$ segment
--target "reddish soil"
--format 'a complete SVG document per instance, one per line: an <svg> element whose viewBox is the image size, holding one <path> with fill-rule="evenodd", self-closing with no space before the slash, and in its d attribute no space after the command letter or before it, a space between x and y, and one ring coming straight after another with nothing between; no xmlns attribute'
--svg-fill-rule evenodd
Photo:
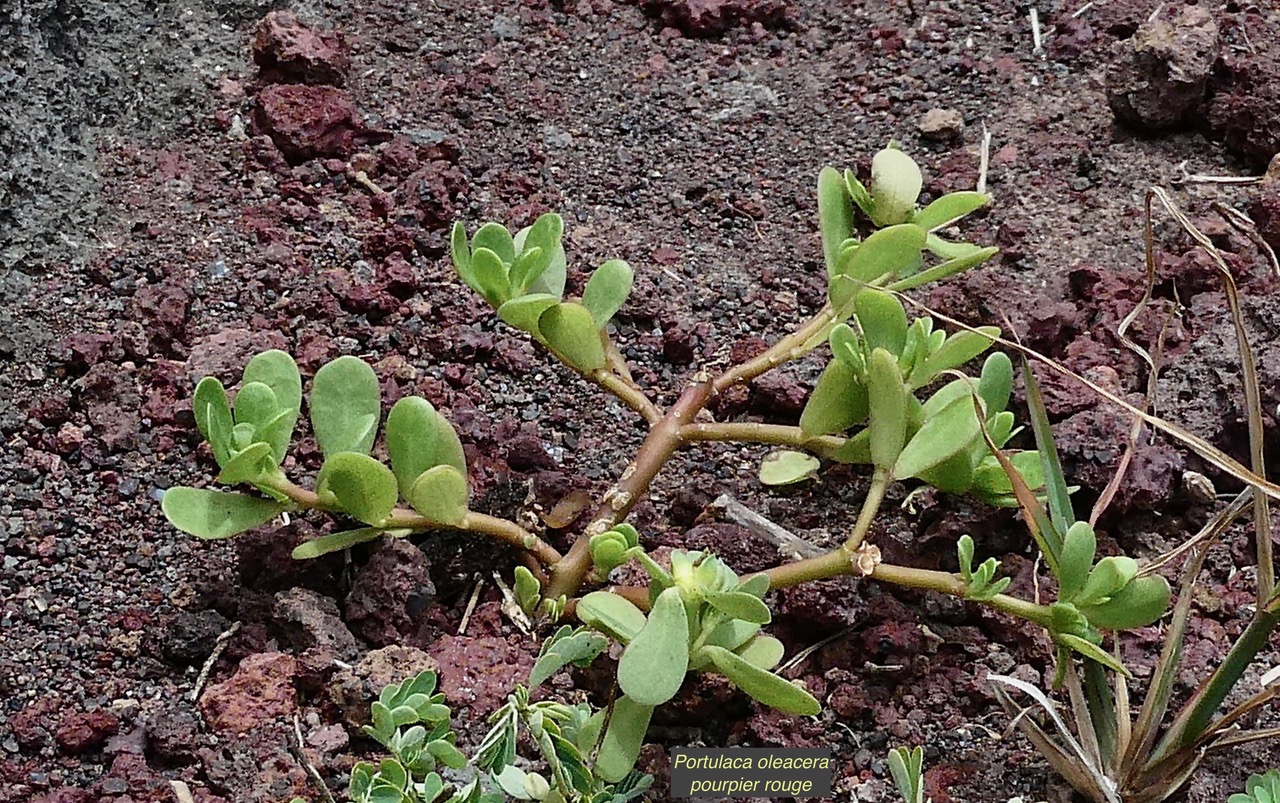
<svg viewBox="0 0 1280 803"><path fill-rule="evenodd" d="M824 301L812 187L822 165L866 167L874 151L896 138L923 164L928 195L974 186L983 124L992 134L989 187L997 202L968 226L970 240L1004 248L994 263L919 296L967 323L1008 323L1025 342L1129 395L1146 388L1145 368L1114 331L1143 293L1142 193L1181 173L1259 174L1276 148L1280 16L1256 3L1213 9L1222 49L1207 78L1206 99L1157 136L1117 126L1108 103L1106 74L1158 0L1039 3L1046 52L1035 54L1026 6L993 0L835 3L812 0L524 0L520 3L302 3L294 9L315 31L280 21L260 32L266 2L213 0L184 5L20 2L0 28L0 147L9 157L0 191L0 393L0 485L0 803L173 800L169 780L185 780L203 803L324 799L298 757L315 764L340 800L351 764L372 753L357 724L377 687L410 672L438 666L466 747L484 732L484 717L526 673L537 644L510 626L489 583L464 635L456 633L476 577L512 567L506 550L454 534L354 550L353 561L290 562L290 548L333 523L312 517L225 543L197 543L163 522L156 492L177 483L208 484L213 461L194 433L188 393L206 372L232 383L247 356L268 346L290 349L307 373L342 353L373 361L388 400L417 392L448 413L465 443L481 510L504 515L610 485L644 435L635 416L543 355L460 286L445 255L445 228L455 219L524 225L549 208L566 216L571 293L603 258L624 257L638 270L635 290L614 333L640 384L670 403L687 377L777 338ZM1047 683L1053 655L1036 630L947 598L835 580L774 595L775 629L791 654L833 636L791 673L827 704L819 717L801 720L761 709L712 681L696 681L656 719L647 761L664 795L662 745L830 745L839 760L838 799L890 800L884 752L896 744L925 744L933 801L1067 800L1070 794L998 709L984 679L989 670ZM680 453L632 518L651 544L714 549L742 572L772 564L771 548L732 526L695 523L704 505L723 491L815 543L831 544L852 520L864 478L837 466L806 488L770 494L753 477L762 449L715 446ZM1182 303L1166 348L1159 409L1242 459L1247 447L1231 323L1211 266L1170 223L1158 226L1159 298ZM935 494L899 511L899 488L874 536L890 561L954 570L954 540L967 531L1031 594L1031 543L1010 514ZM1106 548L1146 557L1180 542L1212 513L1182 486L1186 468L1234 487L1195 458L1146 439L1102 526ZM1248 210L1276 237L1276 183L1260 188L1188 184L1173 195L1227 252L1245 296L1272 433L1280 397L1280 309L1257 249L1211 216L1214 200ZM1095 501L1121 461L1128 423L1075 386L1045 377L1067 469L1082 506ZM1247 621L1249 532L1240 527L1211 555L1179 691L1190 691ZM721 418L793 422L822 362L815 354L716 408ZM1268 744L1212 759L1189 786L1188 801L1219 801L1280 758ZM1141 680L1162 641L1155 627L1134 636L1125 657ZM921 137L919 122L938 108L961 113L964 130ZM198 670L233 623L238 625L195 703ZM303 438L290 467L304 477L319 465L315 442ZM1136 333L1150 342L1162 323L1155 313L1141 318Z"/></svg>

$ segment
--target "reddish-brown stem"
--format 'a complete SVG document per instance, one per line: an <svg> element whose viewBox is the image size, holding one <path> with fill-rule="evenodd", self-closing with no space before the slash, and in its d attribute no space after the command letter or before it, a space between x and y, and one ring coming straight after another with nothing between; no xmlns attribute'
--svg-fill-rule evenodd
<svg viewBox="0 0 1280 803"><path fill-rule="evenodd" d="M789 361L804 355L813 345L813 341L821 335L824 328L835 322L835 310L827 303L817 314L798 329L755 357L727 371L714 379L714 392L720 393L736 385L745 383Z"/></svg>
<svg viewBox="0 0 1280 803"><path fill-rule="evenodd" d="M552 567L552 580L544 596L553 599L571 595L577 591L591 567L590 537L606 531L622 521L648 489L660 470L682 444L681 431L705 406L712 396L712 383L707 376L697 376L685 389L675 404L650 431L633 460L617 483L605 494L590 523L561 560Z"/></svg>
<svg viewBox="0 0 1280 803"><path fill-rule="evenodd" d="M562 558L558 551L529 531L510 521L484 514L468 511L460 522L452 524L442 524L423 517L412 510L397 508L391 513L386 525L386 529L426 530L431 529L454 529L485 534L506 542L531 554L544 565L555 566ZM337 506L325 503L315 492L299 486L281 475L271 481L269 487L287 497L300 508L325 510L331 512L342 512Z"/></svg>

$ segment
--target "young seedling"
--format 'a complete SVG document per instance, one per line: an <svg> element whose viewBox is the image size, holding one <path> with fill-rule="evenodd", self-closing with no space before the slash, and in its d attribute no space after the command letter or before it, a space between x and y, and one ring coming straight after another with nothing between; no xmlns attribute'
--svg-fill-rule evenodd
<svg viewBox="0 0 1280 803"><path fill-rule="evenodd" d="M1280 799L1280 770L1271 770L1263 774L1250 775L1245 784L1245 792L1231 795L1226 803L1277 803Z"/></svg>
<svg viewBox="0 0 1280 803"><path fill-rule="evenodd" d="M923 761L923 748L918 746L913 749L899 747L889 751L888 760L891 775L902 797L904 803L926 803L924 792Z"/></svg>
<svg viewBox="0 0 1280 803"><path fill-rule="evenodd" d="M365 733L384 747L391 755L376 765L365 762L358 763L352 770L348 794L352 803L502 803L506 798L501 794L484 791L478 780L459 788L445 781L437 771L441 765L458 771L467 766L467 759L454 745L456 737L451 728L451 716L442 694L436 693L436 675L427 670L412 678L386 687L371 707L372 724L364 727Z"/></svg>

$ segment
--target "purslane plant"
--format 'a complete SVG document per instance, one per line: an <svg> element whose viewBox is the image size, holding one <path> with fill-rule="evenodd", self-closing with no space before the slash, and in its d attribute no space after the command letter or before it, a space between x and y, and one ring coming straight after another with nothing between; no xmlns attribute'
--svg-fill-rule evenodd
<svg viewBox="0 0 1280 803"><path fill-rule="evenodd" d="M312 381L309 409L312 430L325 457L311 491L286 477L282 465L302 403L302 383L292 358L270 351L250 361L233 404L216 378L201 381L194 401L197 422L221 469L220 482L255 486L266 498L194 488L173 488L164 495L163 511L177 527L203 538L230 537L287 511L317 509L347 516L362 526L303 543L294 556L312 557L383 536L454 528L500 539L526 552L527 564L516 569L515 594L521 606L551 621L573 613L590 629L557 633L543 659L588 660L602 633L624 645L617 678L623 694L607 712L605 783L624 778L640 747L652 708L672 698L689 672L718 672L759 701L796 713L813 713L818 701L770 671L781 659L781 645L758 631L769 619L766 590L849 574L962 597L1043 624L1061 646L1115 666L1098 645L1097 628L1145 624L1160 614L1153 604L1107 622L1108 606L1139 580L1126 562L1095 563L1084 534L1072 541L1071 571L1081 579L1073 594L1050 606L1010 597L990 560L973 568L973 541L962 542L960 574L889 565L868 538L891 484L908 481L1001 504L1022 503L1042 485L1045 461L1038 452L1002 452L1017 430L1007 405L1014 372L1007 356L990 354L977 377L962 373L966 364L989 349L998 330L990 327L947 335L925 317L910 321L897 294L980 265L996 251L943 238L940 233L987 201L976 193L954 193L918 209L919 169L907 156L891 148L875 156L870 189L828 168L818 181L819 220L828 281L828 301L813 317L759 355L715 375L700 370L666 410L637 385L610 335L609 323L624 303L634 277L625 262L608 261L593 273L579 297L567 297L561 218L550 213L517 233L489 222L469 238L460 224L452 233L452 255L461 279L485 298L505 322L528 333L569 367L624 401L649 423L649 435L563 556L525 526L469 511L467 471L459 441L448 421L423 398L401 399L383 425L389 467L371 455L382 419L378 385L371 367L351 356L321 367ZM675 451L706 441L771 445L784 450L765 475L788 482L796 465L811 473L818 458L873 467L860 512L839 548L742 579L715 556L676 551L668 569L649 557L625 519ZM798 426L707 420L712 398L825 346L832 354ZM650 574L648 587L584 592L632 559Z"/></svg>

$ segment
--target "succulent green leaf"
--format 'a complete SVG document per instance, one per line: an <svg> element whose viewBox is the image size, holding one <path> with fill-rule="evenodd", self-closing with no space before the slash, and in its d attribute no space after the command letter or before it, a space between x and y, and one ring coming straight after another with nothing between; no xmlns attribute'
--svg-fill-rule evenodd
<svg viewBox="0 0 1280 803"><path fill-rule="evenodd" d="M737 590L747 593L762 599L769 590L770 584L769 578L766 574L761 573L752 575L741 581L737 587Z"/></svg>
<svg viewBox="0 0 1280 803"><path fill-rule="evenodd" d="M501 320L519 330L541 337L537 322L545 311L559 303L561 297L545 293L534 293L515 298L501 305L497 311Z"/></svg>
<svg viewBox="0 0 1280 803"><path fill-rule="evenodd" d="M625 539L622 535L611 531L591 536L590 543L590 549L593 563L601 573L607 574L628 560L627 553L628 547Z"/></svg>
<svg viewBox="0 0 1280 803"><path fill-rule="evenodd" d="M983 501L1003 506L1016 506L1016 500L1010 500L1013 490L1011 480L995 457L988 454L974 471L972 493ZM1034 491L1042 488L1044 484L1040 455L1034 451L1018 451L1008 455L1009 461L1028 487Z"/></svg>
<svg viewBox="0 0 1280 803"><path fill-rule="evenodd" d="M1012 363L1008 356L1002 352L994 352L988 356L984 363L978 384L978 394L983 400L989 413L1004 411L1007 407L1012 389L1014 375Z"/></svg>
<svg viewBox="0 0 1280 803"><path fill-rule="evenodd" d="M293 550L292 557L296 560L312 559L380 538L384 535L407 534L409 531L397 530L387 530L376 528L360 528L320 536L302 543Z"/></svg>
<svg viewBox="0 0 1280 803"><path fill-rule="evenodd" d="M907 392L895 357L883 348L876 348L871 354L868 367L869 422L870 458L877 467L888 470L895 465L905 445L907 422Z"/></svg>
<svg viewBox="0 0 1280 803"><path fill-rule="evenodd" d="M526 294L547 294L559 299L563 298L567 275L567 263L565 251L562 245L557 245L551 256L548 266L540 277L530 283L526 290Z"/></svg>
<svg viewBox="0 0 1280 803"><path fill-rule="evenodd" d="M604 367L606 363L605 353L600 331L594 316L585 306L571 302L563 302L547 309L539 318L538 327L551 350L568 365L583 373L590 373Z"/></svg>
<svg viewBox="0 0 1280 803"><path fill-rule="evenodd" d="M317 493L322 499L332 497L349 516L376 527L384 525L399 497L396 479L392 471L383 464L366 454L354 452L340 452L328 456L318 474L316 483Z"/></svg>
<svg viewBox="0 0 1280 803"><path fill-rule="evenodd" d="M1057 634L1056 638L1060 643L1079 654L1129 678L1133 678L1131 674L1115 657L1087 639L1071 634Z"/></svg>
<svg viewBox="0 0 1280 803"><path fill-rule="evenodd" d="M515 244L512 236L504 225L494 222L490 222L481 226L473 236L471 243L473 264L476 251L483 248L488 250L497 257L501 262L509 265L515 259L516 249Z"/></svg>
<svg viewBox="0 0 1280 803"><path fill-rule="evenodd" d="M614 703L611 716L596 759L595 772L598 777L610 783L622 781L631 771L639 755L654 707L637 702L624 695Z"/></svg>
<svg viewBox="0 0 1280 803"><path fill-rule="evenodd" d="M474 292L481 293L481 288L471 267L471 253L465 228L461 221L456 221L451 229L450 250L452 261L459 276Z"/></svg>
<svg viewBox="0 0 1280 803"><path fill-rule="evenodd" d="M453 426L424 398L412 396L400 399L393 407L388 415L385 427L387 452L401 493L407 498L413 485L421 474L434 467L444 465L451 466L465 477L467 470L463 448Z"/></svg>
<svg viewBox="0 0 1280 803"><path fill-rule="evenodd" d="M768 624L771 620L771 614L767 605L758 597L742 591L727 591L723 592L706 592L705 599L712 608L735 619L761 625Z"/></svg>
<svg viewBox="0 0 1280 803"><path fill-rule="evenodd" d="M259 383L267 385L274 392L277 413L282 411L288 413L284 421L271 427L272 438L269 442L277 463L283 462L301 408L302 394L301 377L295 360L286 352L274 348L255 355L246 366L243 373L242 384Z"/></svg>
<svg viewBox="0 0 1280 803"><path fill-rule="evenodd" d="M871 217L873 212L873 202L869 192L851 169L846 169L843 175L846 188L852 201L867 217Z"/></svg>
<svg viewBox="0 0 1280 803"><path fill-rule="evenodd" d="M896 479L903 479L919 476L971 447L981 436L981 423L971 400L961 397L936 414L926 418L923 425L903 448L894 466L893 474Z"/></svg>
<svg viewBox="0 0 1280 803"><path fill-rule="evenodd" d="M1094 627L1105 630L1125 630L1150 625L1159 619L1169 607L1171 592L1168 582L1162 576L1152 575L1135 578L1110 597L1109 601L1098 605L1081 605L1080 610Z"/></svg>
<svg viewBox="0 0 1280 803"><path fill-rule="evenodd" d="M536 271L540 274L549 263L549 257L545 256L541 248L537 247L525 247L515 258L508 272L508 282L510 297L519 298L530 281L528 277Z"/></svg>
<svg viewBox="0 0 1280 803"><path fill-rule="evenodd" d="M839 323L833 328L829 337L829 343L834 357L853 370L860 379L865 376L866 367L864 351L858 333L846 323Z"/></svg>
<svg viewBox="0 0 1280 803"><path fill-rule="evenodd" d="M968 215L987 204L990 199L984 194L972 191L962 191L944 195L931 203L913 217L912 222L924 229L931 232L949 225Z"/></svg>
<svg viewBox="0 0 1280 803"><path fill-rule="evenodd" d="M957 495L969 492L973 483L973 448L965 448L929 469L918 472L915 477L941 492Z"/></svg>
<svg viewBox="0 0 1280 803"><path fill-rule="evenodd" d="M272 473L276 468L271 449L267 443L257 442L236 453L223 467L218 477L218 482L229 485L252 482Z"/></svg>
<svg viewBox="0 0 1280 803"><path fill-rule="evenodd" d="M858 323L866 344L865 350L869 353L876 348L886 349L895 359L902 354L907 337L908 325L905 310L900 301L889 293L873 288L866 288L859 292L855 298L855 307Z"/></svg>
<svg viewBox="0 0 1280 803"><path fill-rule="evenodd" d="M948 337L940 348L929 356L913 370L911 377L911 385L917 388L925 385L942 372L960 367L992 346L994 342L991 338L1000 336L1000 328L992 326L983 326L974 331L965 330Z"/></svg>
<svg viewBox="0 0 1280 803"><path fill-rule="evenodd" d="M912 159L900 150L890 147L880 151L873 157L870 193L873 209L872 219L879 226L888 226L907 222L915 212L917 200L922 189L923 181L919 167Z"/></svg>
<svg viewBox="0 0 1280 803"><path fill-rule="evenodd" d="M221 382L214 377L206 376L197 384L193 398L193 413L201 436L209 443L216 460L221 467L230 459L233 449L232 436L233 420L225 389Z"/></svg>
<svg viewBox="0 0 1280 803"><path fill-rule="evenodd" d="M522 294L535 283L541 280L546 272L550 268L558 252L561 265L561 281L563 281L563 269L564 255L561 241L563 233L563 219L557 213L545 213L538 218L533 225L520 231L514 239L514 246L517 252L523 255L536 249L540 251L537 260L519 261L513 268L511 274L511 284L514 296Z"/></svg>
<svg viewBox="0 0 1280 803"><path fill-rule="evenodd" d="M756 667L765 671L770 671L780 663L784 653L784 646L778 639L768 636L758 635L738 650L734 650L738 656Z"/></svg>
<svg viewBox="0 0 1280 803"><path fill-rule="evenodd" d="M596 591L585 595L578 603L576 610L577 616L582 622L615 638L624 643L630 642L644 627L647 621L644 613L630 601L618 595L603 591Z"/></svg>
<svg viewBox="0 0 1280 803"><path fill-rule="evenodd" d="M286 506L272 501L240 494L178 486L165 491L161 503L162 510L170 524L182 531L201 539L212 540L228 538L267 522L286 510Z"/></svg>
<svg viewBox="0 0 1280 803"><path fill-rule="evenodd" d="M898 280L888 285L888 289L901 292L935 282L966 271L983 263L999 252L997 247L990 247L968 252L904 278Z"/></svg>
<svg viewBox="0 0 1280 803"><path fill-rule="evenodd" d="M833 359L824 370L806 404L800 418L800 428L806 437L816 437L843 431L865 420L868 413L868 403L867 388L860 380L856 372L840 359Z"/></svg>
<svg viewBox="0 0 1280 803"><path fill-rule="evenodd" d="M466 515L468 502L468 479L452 465L437 465L418 476L406 497L412 507L426 519L445 525L455 525L461 522Z"/></svg>
<svg viewBox="0 0 1280 803"><path fill-rule="evenodd" d="M242 385L236 395L234 403L234 417L237 424L248 424L254 427L255 432L278 414L278 404L275 394L267 384L259 382L249 382Z"/></svg>
<svg viewBox="0 0 1280 803"><path fill-rule="evenodd" d="M517 566L514 571L513 592L518 606L527 614L531 614L536 610L541 598L541 583L526 566Z"/></svg>
<svg viewBox="0 0 1280 803"><path fill-rule="evenodd" d="M545 643L531 672L528 683L530 689L536 688L568 664L585 665L602 653L609 645L608 639L598 633L582 628L575 629L564 626Z"/></svg>
<svg viewBox="0 0 1280 803"><path fill-rule="evenodd" d="M1079 607L1102 604L1111 598L1134 578L1138 571L1138 565L1133 559L1126 556L1109 556L1099 560L1087 577L1083 587L1072 601Z"/></svg>
<svg viewBox="0 0 1280 803"><path fill-rule="evenodd" d="M501 307L511 296L507 267L498 255L489 249L481 247L474 250L471 259L471 266L482 295L496 309Z"/></svg>
<svg viewBox="0 0 1280 803"><path fill-rule="evenodd" d="M1065 601L1074 601L1081 592L1093 566L1096 549L1096 538L1093 528L1086 522L1076 522L1065 532L1059 564L1059 598Z"/></svg>
<svg viewBox="0 0 1280 803"><path fill-rule="evenodd" d="M789 450L778 450L768 454L761 460L758 475L762 484L770 486L788 485L806 481L814 477L821 461L811 455Z"/></svg>
<svg viewBox="0 0 1280 803"><path fill-rule="evenodd" d="M688 669L689 625L683 599L678 588L669 588L661 593L654 604L645 625L626 647L619 662L617 676L619 685L628 698L642 704L656 706L666 702L677 694Z"/></svg>
<svg viewBox="0 0 1280 803"><path fill-rule="evenodd" d="M361 359L348 355L330 362L318 370L314 378L310 399L310 414L313 431L319 446L326 456L343 452L369 453L374 442L381 413L381 396L377 377L371 367Z"/></svg>
<svg viewBox="0 0 1280 803"><path fill-rule="evenodd" d="M761 669L746 659L720 647L710 646L704 648L720 673L753 698L764 704L787 713L811 716L820 712L821 707L817 700L804 689L768 671Z"/></svg>
<svg viewBox="0 0 1280 803"><path fill-rule="evenodd" d="M737 619L731 619L716 626L709 637L707 637L706 644L719 646L732 651L736 651L757 635L761 625Z"/></svg>
<svg viewBox="0 0 1280 803"><path fill-rule="evenodd" d="M889 751L888 761L892 777L905 803L924 803L923 766L923 748L918 746L913 749L902 747Z"/></svg>
<svg viewBox="0 0 1280 803"><path fill-rule="evenodd" d="M824 255L828 277L836 275L839 252L843 243L854 235L853 211L848 190L842 177L838 171L830 167L825 167L820 171L817 188L819 220Z"/></svg>
<svg viewBox="0 0 1280 803"><path fill-rule="evenodd" d="M838 272L851 277L857 281L869 283L886 276L896 277L913 272L918 269L922 258L921 253L925 243L926 232L917 225L906 223L885 227L869 235L852 254L849 260L840 266Z"/></svg>
<svg viewBox="0 0 1280 803"><path fill-rule="evenodd" d="M615 259L604 262L592 275L583 291L582 303L592 315L596 322L598 328L603 329L622 306L631 291L634 276L633 271L627 262Z"/></svg>

